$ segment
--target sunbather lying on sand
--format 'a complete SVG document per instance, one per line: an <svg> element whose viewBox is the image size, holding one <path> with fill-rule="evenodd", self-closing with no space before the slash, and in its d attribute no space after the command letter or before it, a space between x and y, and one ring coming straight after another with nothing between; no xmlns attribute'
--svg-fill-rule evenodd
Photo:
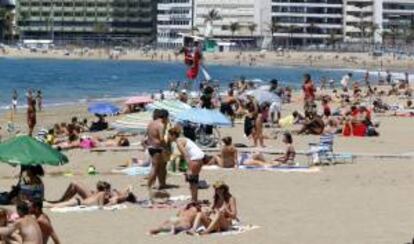
<svg viewBox="0 0 414 244"><path fill-rule="evenodd" d="M46 202L44 205L45 208L55 208L75 206L83 205L88 206L108 206L117 204L125 202L136 202L136 198L132 191L131 187L129 187L123 191L111 190L110 184L106 182L99 181L97 184L97 191L92 191L76 183L71 183L67 189L62 197L58 201L54 201Z"/></svg>
<svg viewBox="0 0 414 244"><path fill-rule="evenodd" d="M198 214L201 213L201 205L197 203L192 202L192 203L187 204L184 209L180 210L177 215L162 223L158 228L150 230L150 235L154 235L158 234L162 232L169 232L172 234L177 234L183 231L186 231L191 229Z"/></svg>

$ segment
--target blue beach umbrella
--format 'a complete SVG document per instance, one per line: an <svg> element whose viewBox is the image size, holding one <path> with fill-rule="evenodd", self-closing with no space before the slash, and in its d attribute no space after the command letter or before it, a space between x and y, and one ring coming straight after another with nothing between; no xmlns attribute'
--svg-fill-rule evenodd
<svg viewBox="0 0 414 244"><path fill-rule="evenodd" d="M88 110L88 112L99 115L113 115L119 113L120 109L114 105L110 103L95 103L97 104L93 104L89 105Z"/></svg>
<svg viewBox="0 0 414 244"><path fill-rule="evenodd" d="M225 115L220 112L216 110L212 110L196 108L191 108L193 109L186 110L180 113L176 116L176 120L182 122L190 122L192 123L206 125L210 125L222 127L231 127L232 123Z"/></svg>

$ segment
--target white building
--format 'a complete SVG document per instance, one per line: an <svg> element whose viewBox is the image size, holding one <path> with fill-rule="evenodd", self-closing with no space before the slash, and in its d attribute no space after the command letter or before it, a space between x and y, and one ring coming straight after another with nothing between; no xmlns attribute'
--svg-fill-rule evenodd
<svg viewBox="0 0 414 244"><path fill-rule="evenodd" d="M300 45L344 43L383 43L384 33L395 32L396 28L401 32L409 27L414 26L414 0L224 0L160 0L158 6L158 43L165 47L181 45L182 40L176 33L190 33L193 29L195 34L204 36L209 34L217 38L229 41L249 41L263 38L270 39L271 34L270 25L273 21L277 26L277 31L273 30L274 42L278 45ZM221 18L210 23L206 23L205 16L214 8ZM231 23L237 23L240 27L233 33L230 28ZM255 25L253 29L248 27Z"/></svg>
<svg viewBox="0 0 414 244"><path fill-rule="evenodd" d="M414 0L383 0L382 11L382 27L383 31L390 32L394 31L392 29L399 28L401 32L405 29L412 28L414 25Z"/></svg>
<svg viewBox="0 0 414 244"><path fill-rule="evenodd" d="M343 14L344 4L342 0L324 0L316 1L304 0L300 1L294 0L272 0L272 19L279 27L274 36L279 37L279 40L283 40L291 45L298 45L322 43L330 38L341 38L343 34Z"/></svg>
<svg viewBox="0 0 414 244"><path fill-rule="evenodd" d="M182 38L179 33L188 34L191 32L193 24L193 0L158 0L157 25L157 43L159 47L167 48L171 48L180 47L182 44Z"/></svg>
<svg viewBox="0 0 414 244"><path fill-rule="evenodd" d="M414 24L414 0L272 0L271 17L280 27L274 36L279 37L279 41L287 38L292 45L300 45L312 43L329 43L334 37L336 41L347 42L361 42L361 40L368 42L381 43L383 39L383 33L393 28L403 28Z"/></svg>
<svg viewBox="0 0 414 244"><path fill-rule="evenodd" d="M216 37L226 37L231 38L233 35L239 37L243 36L247 37L253 35L249 29L249 25L255 24L255 2L259 2L261 1L249 0L195 0L195 24L200 34L206 34L206 30L207 24L204 17L208 14L208 12L214 9L218 11L218 13L221 18L220 20L213 21L212 26L212 34ZM233 23L238 23L241 28L233 33L232 32L229 27ZM257 31L257 27L255 31Z"/></svg>

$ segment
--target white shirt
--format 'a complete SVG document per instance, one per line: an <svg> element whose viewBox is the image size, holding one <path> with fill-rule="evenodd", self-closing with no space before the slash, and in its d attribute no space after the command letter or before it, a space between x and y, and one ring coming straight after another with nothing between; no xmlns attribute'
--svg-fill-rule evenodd
<svg viewBox="0 0 414 244"><path fill-rule="evenodd" d="M185 138L186 140L186 147L185 145L186 152L189 158L193 161L202 160L205 156L204 152L191 140L187 138Z"/></svg>
<svg viewBox="0 0 414 244"><path fill-rule="evenodd" d="M341 81L341 85L344 87L348 87L348 85L350 81L350 79L351 79L349 75L345 75L342 79Z"/></svg>

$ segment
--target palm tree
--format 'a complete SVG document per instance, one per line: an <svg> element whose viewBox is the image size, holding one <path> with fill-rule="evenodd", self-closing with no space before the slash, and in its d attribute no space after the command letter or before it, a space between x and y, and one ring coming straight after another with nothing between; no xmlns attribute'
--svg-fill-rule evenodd
<svg viewBox="0 0 414 244"><path fill-rule="evenodd" d="M311 39L310 44L313 44L313 37L314 31L317 27L316 23L312 21L312 22L309 23L309 26L307 31L309 32L310 36Z"/></svg>
<svg viewBox="0 0 414 244"><path fill-rule="evenodd" d="M396 44L396 40L399 38L400 34L400 30L399 26L395 25L392 25L390 29L390 32L389 33L392 40L392 45L395 49Z"/></svg>
<svg viewBox="0 0 414 244"><path fill-rule="evenodd" d="M287 28L287 30L289 34L289 46L292 47L293 45L293 34L298 28L297 26L293 25L289 25Z"/></svg>
<svg viewBox="0 0 414 244"><path fill-rule="evenodd" d="M235 33L241 28L240 24L237 22L232 22L231 24L230 22L229 28L231 32L233 37L234 37Z"/></svg>
<svg viewBox="0 0 414 244"><path fill-rule="evenodd" d="M370 39L370 43L371 47L376 44L375 38L377 34L378 29L379 31L379 26L377 24L371 23L370 22L368 29L368 33L367 33Z"/></svg>
<svg viewBox="0 0 414 244"><path fill-rule="evenodd" d="M0 8L0 22L1 40L9 39L9 40L13 38L13 14L11 11L4 8Z"/></svg>
<svg viewBox="0 0 414 244"><path fill-rule="evenodd" d="M99 41L102 45L102 39L104 34L107 33L108 29L106 25L104 24L106 23L95 21L94 29L95 35L96 33L99 39L100 39Z"/></svg>
<svg viewBox="0 0 414 244"><path fill-rule="evenodd" d="M192 27L191 28L191 35L193 35L200 30L195 26L194 26Z"/></svg>
<svg viewBox="0 0 414 244"><path fill-rule="evenodd" d="M252 22L250 24L249 22L248 28L250 32L251 36L252 38L254 34L254 32L255 32L257 28L257 24Z"/></svg>
<svg viewBox="0 0 414 244"><path fill-rule="evenodd" d="M272 20L270 24L268 24L268 30L271 34L272 38L272 48L274 48L275 43L274 34L278 32L282 29L282 27L278 22L276 19L272 18Z"/></svg>
<svg viewBox="0 0 414 244"><path fill-rule="evenodd" d="M212 29L214 21L221 20L222 18L219 13L218 10L214 9L210 9L207 14L203 16L204 22L206 25L211 27L211 31L212 33Z"/></svg>
<svg viewBox="0 0 414 244"><path fill-rule="evenodd" d="M337 41L337 37L335 32L334 30L330 30L329 33L329 37L328 42L330 46L331 44L332 48L333 49L334 49L336 45Z"/></svg>

